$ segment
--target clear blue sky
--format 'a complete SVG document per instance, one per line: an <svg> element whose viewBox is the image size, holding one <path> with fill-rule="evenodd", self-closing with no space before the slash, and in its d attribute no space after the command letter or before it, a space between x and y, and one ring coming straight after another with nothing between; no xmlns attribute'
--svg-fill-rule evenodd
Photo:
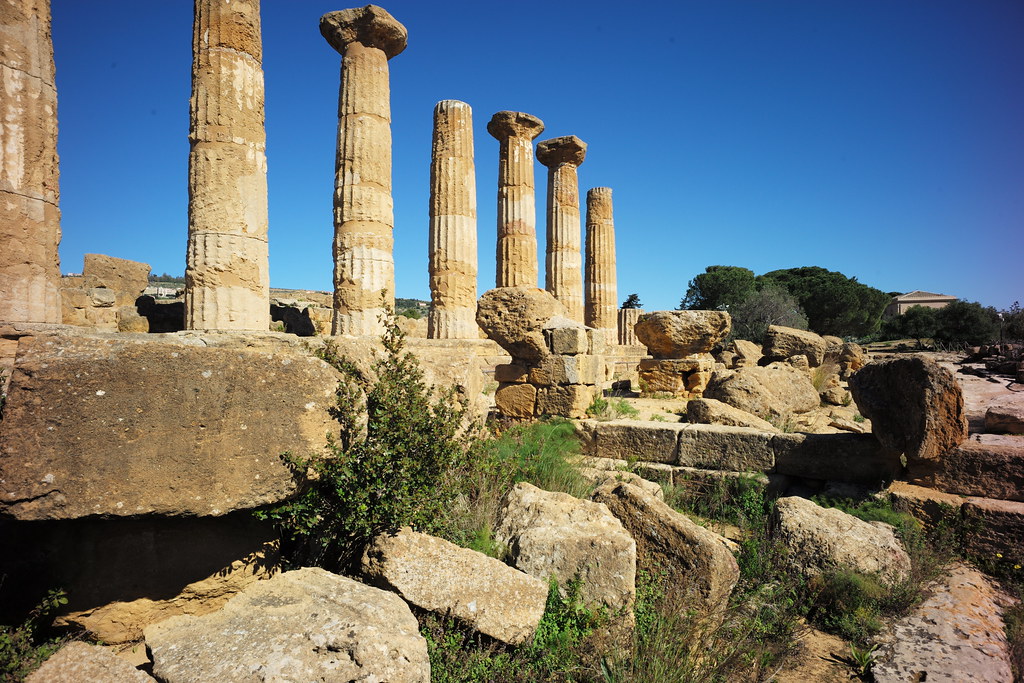
<svg viewBox="0 0 1024 683"><path fill-rule="evenodd" d="M432 108L441 99L465 99L474 109L479 217L479 295L494 285L497 143L484 129L492 113L505 109L528 111L546 122L543 138L575 133L590 145L580 172L581 190L606 185L614 188L619 300L636 291L648 310L675 308L692 277L711 264L739 265L757 272L816 264L888 291L932 290L1002 308L1024 298L1024 7L1020 0L697 1L629 3L603 1L519 2L400 0L383 5L410 30L407 50L391 61L397 296L428 299L427 217ZM192 4L189 0L52 0L60 127L63 272L79 271L86 252L145 261L157 272L183 273L187 236L187 176ZM317 32L319 15L348 6L321 0L262 0L269 172L271 285L331 291L332 191L340 58ZM543 259L546 169L537 164L538 236Z"/></svg>

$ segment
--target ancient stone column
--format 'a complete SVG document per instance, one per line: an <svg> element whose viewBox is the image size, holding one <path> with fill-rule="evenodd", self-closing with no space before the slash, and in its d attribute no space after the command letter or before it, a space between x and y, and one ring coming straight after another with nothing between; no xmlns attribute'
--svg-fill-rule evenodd
<svg viewBox="0 0 1024 683"><path fill-rule="evenodd" d="M188 207L189 229L185 279L185 329L238 330L268 330L269 321L269 287L267 173L264 120L264 89L259 0L195 0L194 11Z"/></svg>
<svg viewBox="0 0 1024 683"><path fill-rule="evenodd" d="M581 247L581 221L577 169L585 159L587 144L575 136L564 136L540 142L537 147L537 159L548 168L547 213L546 271L545 288L565 306L569 318L581 323L584 319L583 277Z"/></svg>
<svg viewBox="0 0 1024 683"><path fill-rule="evenodd" d="M476 196L472 121L472 110L467 103L455 100L443 100L435 106L431 167L429 259L431 307L428 318L428 339L479 339L479 329L475 320L477 267Z"/></svg>
<svg viewBox="0 0 1024 683"><path fill-rule="evenodd" d="M0 4L0 322L61 323L59 249L61 235L59 207L56 98L49 0L3 0Z"/></svg>
<svg viewBox="0 0 1024 683"><path fill-rule="evenodd" d="M615 263L614 227L611 188L600 187L589 190L587 194L586 236L585 255L585 325L607 331L607 344L617 343L617 289Z"/></svg>
<svg viewBox="0 0 1024 683"><path fill-rule="evenodd" d="M383 329L379 320L385 305L393 306L394 292L392 169L390 115L390 92L388 60L404 50L407 40L406 28L381 7L368 6L328 13L320 18L320 31L329 44L342 55L334 203L334 309L333 334L379 335Z"/></svg>
<svg viewBox="0 0 1024 683"><path fill-rule="evenodd" d="M544 129L543 121L536 117L522 112L500 111L493 116L487 127L488 132L500 142L498 184L496 287L537 287L538 281L533 141Z"/></svg>
<svg viewBox="0 0 1024 683"><path fill-rule="evenodd" d="M618 344L625 346L635 346L640 344L635 332L635 324L639 318L643 313L643 309L625 308L620 308L618 312Z"/></svg>

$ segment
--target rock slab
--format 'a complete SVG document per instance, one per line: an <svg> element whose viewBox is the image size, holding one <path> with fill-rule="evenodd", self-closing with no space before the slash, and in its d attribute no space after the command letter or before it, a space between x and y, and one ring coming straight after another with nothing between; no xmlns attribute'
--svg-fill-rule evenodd
<svg viewBox="0 0 1024 683"><path fill-rule="evenodd" d="M477 631L507 643L518 645L532 637L544 613L548 590L546 582L516 570L500 561L475 551L459 547L447 541L405 528L396 533L378 536L367 548L362 559L362 573L374 584L397 593L409 603L426 610L455 617Z"/></svg>
<svg viewBox="0 0 1024 683"><path fill-rule="evenodd" d="M790 414L807 412L819 406L820 398L807 373L797 369L786 363L773 363L765 367L743 367L733 371L725 370L715 371L703 393L703 398L712 398L757 416L786 416Z"/></svg>
<svg viewBox="0 0 1024 683"><path fill-rule="evenodd" d="M88 681L99 683L152 683L154 678L137 669L124 659L101 647L75 641L65 645L25 679L26 683L82 683Z"/></svg>
<svg viewBox="0 0 1024 683"><path fill-rule="evenodd" d="M407 604L396 595L317 568L306 568L277 575L272 580L258 582L228 602L221 610L201 617L177 616L145 629L146 642L152 656L154 676L166 683L281 681L357 681L428 682L431 676L426 643Z"/></svg>
<svg viewBox="0 0 1024 683"><path fill-rule="evenodd" d="M635 335L648 349L652 356L665 359L682 358L696 354L708 353L720 340L727 336L731 328L731 318L727 312L706 310L685 310L683 311L659 311L641 315L634 327Z"/></svg>

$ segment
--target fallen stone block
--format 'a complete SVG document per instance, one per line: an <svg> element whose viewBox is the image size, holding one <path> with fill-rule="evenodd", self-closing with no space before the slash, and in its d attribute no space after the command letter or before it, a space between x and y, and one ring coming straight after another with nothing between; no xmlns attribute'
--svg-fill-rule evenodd
<svg viewBox="0 0 1024 683"><path fill-rule="evenodd" d="M581 450L584 455L633 461L659 462L672 464L676 462L679 435L687 425L676 423L655 423L644 421L623 419L610 421L587 420L580 424Z"/></svg>
<svg viewBox="0 0 1024 683"><path fill-rule="evenodd" d="M772 439L776 473L798 477L823 480L836 480L878 486L893 480L901 474L903 467L898 453L884 449L871 434L818 434L785 433L774 435Z"/></svg>
<svg viewBox="0 0 1024 683"><path fill-rule="evenodd" d="M1009 566L1020 565L1024 566L1024 545L1021 541L1024 537L1024 502L1007 501L976 497L969 497L962 507L965 533L964 543L967 552L987 561Z"/></svg>
<svg viewBox="0 0 1024 683"><path fill-rule="evenodd" d="M934 528L941 524L955 524L959 522L962 507L965 501L964 497L899 481L893 481L886 490L894 509L912 515L927 528Z"/></svg>
<svg viewBox="0 0 1024 683"><path fill-rule="evenodd" d="M547 582L512 568L498 560L440 539L405 528L396 533L378 536L367 548L362 559L362 572L373 585L395 592L408 602L425 610L454 617L475 630L498 640L515 645L521 644L532 637L544 613L548 590Z"/></svg>
<svg viewBox="0 0 1024 683"><path fill-rule="evenodd" d="M779 432L777 428L767 421L747 412L734 407L715 399L707 398L694 398L686 404L686 418L689 423L698 424L713 424L754 428L768 432Z"/></svg>
<svg viewBox="0 0 1024 683"><path fill-rule="evenodd" d="M775 453L772 447L773 433L747 427L698 424L686 424L679 433L677 464L682 466L735 471L771 471L775 466Z"/></svg>
<svg viewBox="0 0 1024 683"><path fill-rule="evenodd" d="M989 433L1024 434L1024 404L1018 403L1014 404L1004 404L988 407L985 416L985 431Z"/></svg>
<svg viewBox="0 0 1024 683"><path fill-rule="evenodd" d="M795 355L801 355L807 358L808 364L812 367L820 366L824 358L828 343L824 338L810 331L776 325L770 325L766 333L762 351L764 358L761 363L765 364L776 361L783 361Z"/></svg>
<svg viewBox="0 0 1024 683"><path fill-rule="evenodd" d="M944 454L940 459L911 468L908 473L911 482L953 493L969 496L1018 501L1024 501L1024 445L981 443L970 440Z"/></svg>
<svg viewBox="0 0 1024 683"><path fill-rule="evenodd" d="M165 683L247 682L255 679L307 681L314 680L416 682L430 681L430 668L426 643L407 604L399 596L314 567L284 573L253 585L227 602L221 610L202 616L176 616L145 629L146 644L152 654L154 675Z"/></svg>
<svg viewBox="0 0 1024 683"><path fill-rule="evenodd" d="M137 669L125 660L101 647L76 641L66 644L25 679L25 683L82 683L86 682L105 683L152 683L156 679Z"/></svg>

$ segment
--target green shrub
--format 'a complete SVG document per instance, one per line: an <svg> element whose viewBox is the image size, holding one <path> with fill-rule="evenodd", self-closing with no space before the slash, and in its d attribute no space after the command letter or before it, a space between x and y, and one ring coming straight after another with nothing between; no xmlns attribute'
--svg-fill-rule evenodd
<svg viewBox="0 0 1024 683"><path fill-rule="evenodd" d="M384 320L383 353L372 365L375 380L368 380L327 341L318 355L342 372L332 413L341 428L324 455L303 456L285 455L288 462L303 479L300 495L294 500L264 512L263 516L277 522L283 533L285 553L292 563L344 570L357 561L366 542L379 533L408 525L427 532L437 532L446 512L460 493L458 482L466 463L467 436L463 427L464 405L457 400L453 388L437 394L426 385L415 358L404 350L404 336L390 313Z"/></svg>
<svg viewBox="0 0 1024 683"><path fill-rule="evenodd" d="M877 578L849 570L841 569L822 573L809 579L809 589L814 597L809 616L812 621L821 628L863 646L882 629L882 602L886 595L886 588Z"/></svg>
<svg viewBox="0 0 1024 683"><path fill-rule="evenodd" d="M61 606L67 604L67 598L64 592L59 590L51 590L31 612L21 624L8 626L0 624L0 683L15 683L21 681L61 647L66 640L45 637L44 632L49 623L51 615Z"/></svg>
<svg viewBox="0 0 1024 683"><path fill-rule="evenodd" d="M623 399L606 399L600 396L595 396L591 404L587 409L586 412L590 417L601 420L610 420L624 418L634 419L639 415L639 411Z"/></svg>

